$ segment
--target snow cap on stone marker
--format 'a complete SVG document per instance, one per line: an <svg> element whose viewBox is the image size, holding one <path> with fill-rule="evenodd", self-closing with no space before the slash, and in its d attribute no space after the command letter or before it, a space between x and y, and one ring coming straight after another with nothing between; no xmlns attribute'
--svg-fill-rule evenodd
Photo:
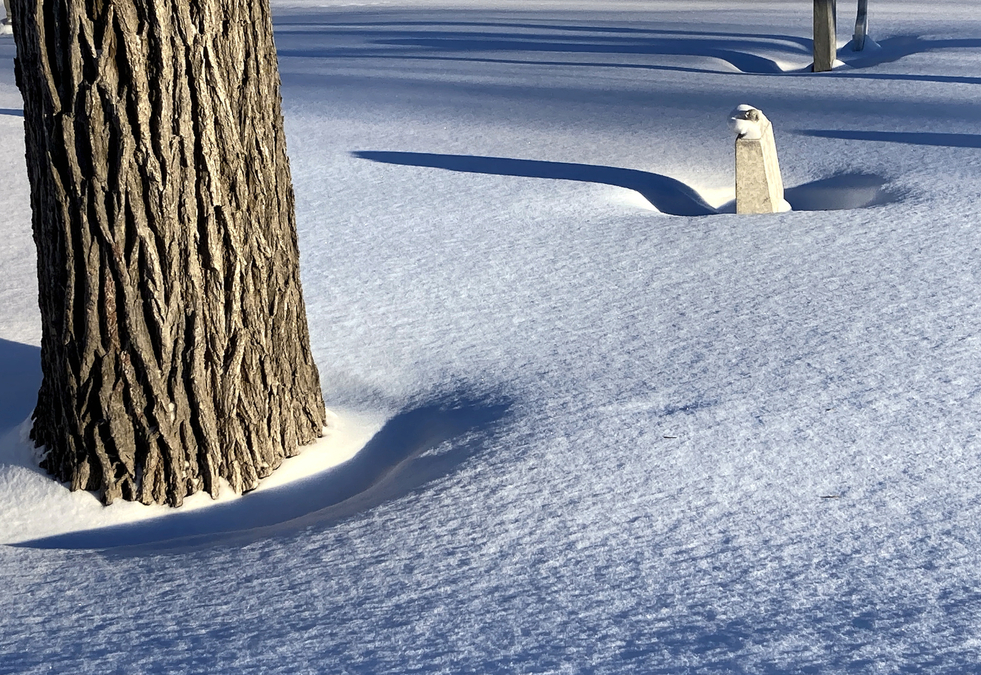
<svg viewBox="0 0 981 675"><path fill-rule="evenodd" d="M758 109L747 104L741 104L734 109L730 114L729 119L729 126L736 133L738 138L749 140L757 140L761 138L765 126L768 121L764 114Z"/></svg>

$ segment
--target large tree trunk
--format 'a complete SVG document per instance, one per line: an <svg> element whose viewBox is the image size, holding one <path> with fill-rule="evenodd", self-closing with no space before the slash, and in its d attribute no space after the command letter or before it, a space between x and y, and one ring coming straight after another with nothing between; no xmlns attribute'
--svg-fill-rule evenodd
<svg viewBox="0 0 981 675"><path fill-rule="evenodd" d="M303 445L322 435L325 416L317 369L312 359L299 277L293 196L283 129L277 63L267 0L12 0L19 83L24 98L27 153L38 258L43 380L34 416L33 439L47 450L42 466L75 489L98 490L106 504L120 498L179 506L185 496L203 489L217 497L221 477L237 492L250 490Z"/></svg>

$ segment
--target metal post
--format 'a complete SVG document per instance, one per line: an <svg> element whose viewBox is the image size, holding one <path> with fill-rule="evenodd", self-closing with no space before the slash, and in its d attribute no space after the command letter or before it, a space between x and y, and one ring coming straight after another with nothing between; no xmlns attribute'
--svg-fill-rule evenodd
<svg viewBox="0 0 981 675"><path fill-rule="evenodd" d="M836 0L813 0L813 47L814 57L813 72L822 72L832 70L837 55L836 32Z"/></svg>
<svg viewBox="0 0 981 675"><path fill-rule="evenodd" d="M868 32L868 0L858 0L858 10L852 47L854 51L863 51L866 39Z"/></svg>

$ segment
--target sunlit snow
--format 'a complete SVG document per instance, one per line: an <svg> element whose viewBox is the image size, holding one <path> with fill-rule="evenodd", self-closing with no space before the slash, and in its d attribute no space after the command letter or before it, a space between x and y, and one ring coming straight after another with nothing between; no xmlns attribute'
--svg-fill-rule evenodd
<svg viewBox="0 0 981 675"><path fill-rule="evenodd" d="M38 384L40 330L19 95L14 85L12 39L0 36L0 266L0 541L0 597L0 673L830 673L975 673L981 660L981 227L981 13L973 2L870 1L870 48L850 51L854 4L839 2L839 67L811 74L811 1L459 0L290 1L273 7L308 315L327 406L350 425L349 459L330 468L305 467L288 483L176 514L129 504L103 510L91 495L73 494L34 469L22 436ZM743 102L758 106L772 123L791 212L756 216L734 215L732 109Z"/></svg>

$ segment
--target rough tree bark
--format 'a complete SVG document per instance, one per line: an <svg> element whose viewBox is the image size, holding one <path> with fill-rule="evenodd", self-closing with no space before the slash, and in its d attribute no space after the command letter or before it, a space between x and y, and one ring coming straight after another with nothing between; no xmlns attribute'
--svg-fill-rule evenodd
<svg viewBox="0 0 981 675"><path fill-rule="evenodd" d="M75 489L98 490L106 504L118 498L179 506L185 496L203 489L217 497L221 476L238 492L250 490L303 445L322 435L325 416L317 369L312 359L299 277L293 195L283 129L278 71L268 0L11 0L19 82L23 99L42 322L42 380L31 437L47 450L42 466Z"/></svg>

